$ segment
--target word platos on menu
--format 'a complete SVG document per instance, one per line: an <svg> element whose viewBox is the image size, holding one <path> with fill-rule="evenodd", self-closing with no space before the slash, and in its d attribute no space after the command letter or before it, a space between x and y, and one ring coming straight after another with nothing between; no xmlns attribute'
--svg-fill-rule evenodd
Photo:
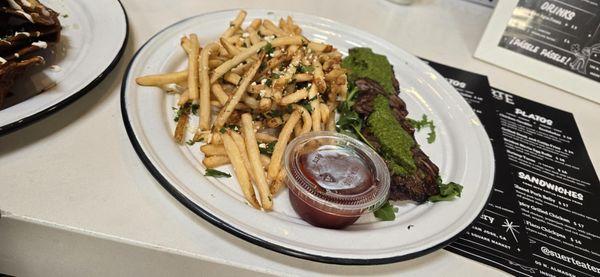
<svg viewBox="0 0 600 277"><path fill-rule="evenodd" d="M499 46L535 59L564 69L596 81L600 81L600 0L520 0L514 10L499 44Z"/></svg>

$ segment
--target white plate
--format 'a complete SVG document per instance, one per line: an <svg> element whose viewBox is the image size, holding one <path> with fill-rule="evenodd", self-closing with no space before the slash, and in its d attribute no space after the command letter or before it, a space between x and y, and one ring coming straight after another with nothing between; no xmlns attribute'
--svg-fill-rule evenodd
<svg viewBox="0 0 600 277"><path fill-rule="evenodd" d="M117 63L125 47L128 33L127 17L121 3L116 0L44 0L43 3L60 14L59 18L63 27L59 44L53 46L54 54L45 53L46 65L26 74L12 89L14 96L5 99L9 107L0 111L0 136L27 125L50 114L71 103L90 90L104 78ZM53 64L59 66L58 70L50 68Z"/></svg>
<svg viewBox="0 0 600 277"><path fill-rule="evenodd" d="M489 139L476 115L458 93L439 74L418 59L382 39L362 31L327 19L299 13L282 11L248 10L248 18L270 18L274 20L281 16L291 15L301 26L308 39L329 42L345 54L349 48L359 46L371 47L375 52L385 54L393 65L402 90L401 96L406 102L411 116L419 119L424 112L436 122L437 138L434 144L427 144L424 134L419 134L418 139L423 145L424 150L439 167L443 179L464 184L463 196L456 201L416 205L409 203L397 203L400 209L394 222L380 222L371 215L361 217L357 223L344 230L330 230L313 227L300 219L289 204L287 190L275 197L274 212L264 213L248 207L234 178L208 178L203 176L202 156L196 144L192 147L176 145L171 135L175 127L172 108L177 100L155 88L137 86L134 81L136 76L181 70L186 66L186 57L180 48L179 39L184 34L197 32L203 43L217 39L238 11L223 11L196 16L179 22L158 33L141 48L131 62L122 84L122 111L126 127L133 145L143 162L160 183L184 205L213 224L245 240L282 253L321 262L347 264L373 264L393 262L411 258L428 253L443 246L469 226L483 208L491 191L494 174L493 154ZM232 172L231 168L224 167L224 171Z"/></svg>

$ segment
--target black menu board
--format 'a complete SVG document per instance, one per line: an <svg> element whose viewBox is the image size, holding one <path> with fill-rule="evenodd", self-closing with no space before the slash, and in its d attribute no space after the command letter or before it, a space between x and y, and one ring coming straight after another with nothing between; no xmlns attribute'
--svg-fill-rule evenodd
<svg viewBox="0 0 600 277"><path fill-rule="evenodd" d="M490 200L481 215L466 233L445 249L450 251L493 266L515 275L528 276L600 276L600 264L600 185L572 114L490 87L485 76L430 62L431 66L442 74L453 85L472 107L482 122L491 140L495 156L496 175Z"/></svg>
<svg viewBox="0 0 600 277"><path fill-rule="evenodd" d="M586 77L596 81L600 81L600 0L519 0L506 29L500 41L499 46Z"/></svg>

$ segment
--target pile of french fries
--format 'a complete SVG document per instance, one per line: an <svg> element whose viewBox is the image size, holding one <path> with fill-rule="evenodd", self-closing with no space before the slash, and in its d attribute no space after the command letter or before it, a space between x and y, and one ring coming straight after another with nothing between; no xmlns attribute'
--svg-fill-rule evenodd
<svg viewBox="0 0 600 277"><path fill-rule="evenodd" d="M285 148L292 138L311 131L335 130L335 111L340 101L345 100L347 93L347 76L341 65L342 54L329 44L310 41L302 35L302 30L289 16L276 24L267 19L253 19L248 26L242 27L247 14L243 9L230 24L217 42L208 42L202 47L197 34L190 34L181 38L181 46L188 58L187 69L179 72L139 77L135 80L139 85L160 87L168 93L178 94L177 124L174 133L175 142L184 143L188 136L193 138L186 143L204 142L200 149L205 155L203 163L208 169L231 164L244 196L251 206L267 211L273 208L273 197L284 185L285 172L282 168L282 161ZM190 128L190 117L195 116L197 110L198 126ZM268 144L273 144L272 153L260 154Z"/></svg>

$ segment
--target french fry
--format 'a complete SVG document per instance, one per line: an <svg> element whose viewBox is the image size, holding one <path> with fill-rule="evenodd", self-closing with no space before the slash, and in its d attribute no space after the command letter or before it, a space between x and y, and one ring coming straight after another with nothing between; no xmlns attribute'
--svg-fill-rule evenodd
<svg viewBox="0 0 600 277"><path fill-rule="evenodd" d="M291 94L289 94L282 98L280 102L282 106L283 105L287 105L298 102L303 99L307 99L306 98L308 95L308 91L305 89L301 89Z"/></svg>
<svg viewBox="0 0 600 277"><path fill-rule="evenodd" d="M323 123L327 123L330 114L329 107L324 103L320 103L319 106L321 117L321 119Z"/></svg>
<svg viewBox="0 0 600 277"><path fill-rule="evenodd" d="M277 143L275 145L273 153L271 157L271 162L268 168L268 179L274 180L279 172L284 151L291 136L294 127L298 122L301 116L299 110L294 110L285 124L280 133L278 139Z"/></svg>
<svg viewBox="0 0 600 277"><path fill-rule="evenodd" d="M318 99L316 99L318 92L317 86L313 83L309 90L309 96L308 94L309 99L315 99L310 102L310 103L312 111L311 115L312 117L312 130L315 131L321 131L321 119L319 103L320 103Z"/></svg>
<svg viewBox="0 0 600 277"><path fill-rule="evenodd" d="M229 134L223 134L223 142L227 151L227 155L234 169L235 174L238 181L240 185L242 191L247 201L256 209L260 209L260 205L257 199L247 171L241 158L241 154L238 148L233 140Z"/></svg>
<svg viewBox="0 0 600 277"><path fill-rule="evenodd" d="M213 84L212 83L211 90L213 93L213 94L217 99L221 105L222 106L226 104L229 98L229 96L225 92L220 84L218 82Z"/></svg>
<svg viewBox="0 0 600 277"><path fill-rule="evenodd" d="M239 29L245 18L247 14L247 12L243 10L241 10L233 21L230 22L230 26L225 32L222 36L223 37L227 38L231 36Z"/></svg>
<svg viewBox="0 0 600 277"><path fill-rule="evenodd" d="M223 109L219 113L215 122L215 129L217 130L224 126L228 118L242 98L249 84L258 70L262 60L262 56L254 64L245 74L238 88L235 93L228 101Z"/></svg>
<svg viewBox="0 0 600 277"><path fill-rule="evenodd" d="M221 45L225 48L228 53L229 56L232 57L236 56L236 55L240 54L241 51L228 40L224 38L220 38Z"/></svg>
<svg viewBox="0 0 600 277"><path fill-rule="evenodd" d="M273 136L269 134L257 132L255 135L255 136L257 140L258 141L262 143L270 143L276 141L277 141L277 137Z"/></svg>
<svg viewBox="0 0 600 277"><path fill-rule="evenodd" d="M253 19L248 28L251 28L255 30L259 28L260 25L261 27L262 21L261 19Z"/></svg>
<svg viewBox="0 0 600 277"><path fill-rule="evenodd" d="M280 37L285 37L289 35L274 24L274 23L267 19L266 19L264 20L263 21L263 26L264 26L274 34L275 36Z"/></svg>
<svg viewBox="0 0 600 277"><path fill-rule="evenodd" d="M278 193L285 184L284 182L285 180L286 174L285 170L280 170L271 187L270 188L271 193L274 195Z"/></svg>
<svg viewBox="0 0 600 277"><path fill-rule="evenodd" d="M311 115L308 111L307 109L300 105L294 105L294 108L300 110L303 124L296 135L300 135L305 133L310 132L310 131L312 127L312 120Z"/></svg>
<svg viewBox="0 0 600 277"><path fill-rule="evenodd" d="M252 109L258 109L259 102L254 98L250 96L247 95L243 97L242 101Z"/></svg>
<svg viewBox="0 0 600 277"><path fill-rule="evenodd" d="M210 82L213 83L234 67L236 66L258 52L262 48L267 45L268 42L262 41L254 45L241 52L241 53L235 56L231 59L225 62L215 69L211 77ZM288 37L278 38L273 40L271 43L272 47L278 47L288 45L301 45L303 41L302 37L298 36L290 36Z"/></svg>
<svg viewBox="0 0 600 277"><path fill-rule="evenodd" d="M168 84L184 82L188 79L188 70L176 72L163 74L151 75L144 76L136 78L136 84L143 86L159 86Z"/></svg>
<svg viewBox="0 0 600 277"><path fill-rule="evenodd" d="M218 51L219 45L215 43L209 43L202 51L200 57L200 81L201 85L200 89L199 106L200 104L199 111L200 119L199 121L198 130L205 131L210 129L211 118L210 95L210 91L211 85L209 81L209 67L208 63L209 57L213 51ZM190 99L196 99L198 98L194 98L192 93L190 90Z"/></svg>
<svg viewBox="0 0 600 277"><path fill-rule="evenodd" d="M189 101L189 91L187 88L180 96L178 100L178 105L181 106L182 106Z"/></svg>
<svg viewBox="0 0 600 277"><path fill-rule="evenodd" d="M263 167L263 168L267 168L270 162L270 157L262 154L260 156L260 161Z"/></svg>
<svg viewBox="0 0 600 277"><path fill-rule="evenodd" d="M228 156L224 156L218 155L220 156L208 156L204 158L202 162L205 167L208 168L213 168L228 164L230 164L230 160L229 160Z"/></svg>
<svg viewBox="0 0 600 277"><path fill-rule="evenodd" d="M254 171L250 163L247 153L245 144L244 139L239 133L229 130L228 129L228 133L234 141L240 152L241 158L246 169L247 170L252 181L256 183L256 179L254 173Z"/></svg>
<svg viewBox="0 0 600 277"><path fill-rule="evenodd" d="M185 138L185 133L188 123L189 119L189 115L190 109L186 109L185 110L184 106L180 106L179 110L180 109L184 109L179 115L179 116L174 134L174 138L177 143L181 144L184 142Z"/></svg>
<svg viewBox="0 0 600 277"><path fill-rule="evenodd" d="M200 150L207 156L222 155L226 155L225 147L223 145L205 144L200 147Z"/></svg>
<svg viewBox="0 0 600 277"><path fill-rule="evenodd" d="M199 62L198 64L200 47L198 38L196 34L190 34L187 40L188 46L186 46L187 50L188 58L188 88L191 101L198 99L199 79ZM182 39L182 43L186 40Z"/></svg>
<svg viewBox="0 0 600 277"><path fill-rule="evenodd" d="M211 138L209 143L215 145L219 145L223 144L222 137L220 132L216 132L212 134Z"/></svg>
<svg viewBox="0 0 600 277"><path fill-rule="evenodd" d="M308 48L316 52L329 52L334 49L333 48L331 45L315 42L309 42L308 44Z"/></svg>
<svg viewBox="0 0 600 277"><path fill-rule="evenodd" d="M223 79L228 82L234 85L238 85L242 77L237 74L232 72L229 72L225 74Z"/></svg>
<svg viewBox="0 0 600 277"><path fill-rule="evenodd" d="M314 68L313 73L314 77L313 78L313 85L316 85L319 93L321 93L325 92L327 86L325 81L323 69L321 63L316 59L315 59L312 64Z"/></svg>
<svg viewBox="0 0 600 277"><path fill-rule="evenodd" d="M257 142L256 140L254 126L252 122L252 116L248 113L244 113L241 118L244 137L246 144L246 148L250 162L255 174L257 187L260 195L261 203L264 210L271 210L273 205L272 198L261 161L260 160L260 155Z"/></svg>
<svg viewBox="0 0 600 277"><path fill-rule="evenodd" d="M293 80L297 82L303 82L312 81L313 79L313 75L309 73L297 73L293 76Z"/></svg>

